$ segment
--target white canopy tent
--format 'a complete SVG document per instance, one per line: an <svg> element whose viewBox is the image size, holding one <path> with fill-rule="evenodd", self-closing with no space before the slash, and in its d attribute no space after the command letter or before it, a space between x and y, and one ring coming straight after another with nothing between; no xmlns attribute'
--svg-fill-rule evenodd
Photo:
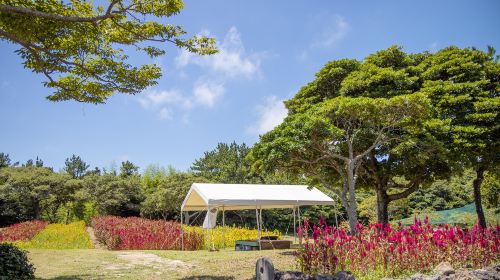
<svg viewBox="0 0 500 280"><path fill-rule="evenodd" d="M334 200L316 188L303 185L270 185L248 184L215 184L193 183L181 206L181 224L183 221L182 216L184 211L210 211L215 209L222 210L223 215L222 218L223 226L225 221L224 214L224 210L241 210L256 209L256 215L257 225L259 232L259 239L262 226L262 209L288 208L293 209L294 217L294 229L295 227L295 215L300 206L319 205L335 205Z"/></svg>

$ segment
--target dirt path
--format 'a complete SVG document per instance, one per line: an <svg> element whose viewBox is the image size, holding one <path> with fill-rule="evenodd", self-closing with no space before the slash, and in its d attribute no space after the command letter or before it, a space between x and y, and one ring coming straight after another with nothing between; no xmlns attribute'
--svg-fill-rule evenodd
<svg viewBox="0 0 500 280"><path fill-rule="evenodd" d="M93 228L91 227L86 227L86 229L93 244L96 249L102 249L106 250L107 248L96 239Z"/></svg>

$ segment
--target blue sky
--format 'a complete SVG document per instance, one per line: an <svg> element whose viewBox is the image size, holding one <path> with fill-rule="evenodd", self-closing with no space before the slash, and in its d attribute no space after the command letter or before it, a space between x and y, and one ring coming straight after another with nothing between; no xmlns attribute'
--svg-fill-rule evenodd
<svg viewBox="0 0 500 280"><path fill-rule="evenodd" d="M301 86L314 79L314 74L328 61L343 58L363 58L367 55L395 44L403 46L408 52L433 51L449 45L464 47L473 46L484 49L490 44L500 51L500 1L227 1L186 1L184 11L170 21L181 25L191 34L208 34L217 38L221 53L211 57L192 56L171 46L167 46L167 56L152 62L159 63L164 71L158 85L135 96L116 94L104 105L94 105L71 102L51 103L44 98L51 92L42 86L43 77L23 69L20 58L13 53L18 47L0 40L0 119L0 152L8 152L13 160L23 162L38 155L48 165L60 170L65 159L73 154L79 155L92 166L110 168L113 164L118 166L122 160L130 160L143 168L149 164L170 165L183 171L206 151L213 149L218 142L244 142L251 145L258 140L258 135L272 129L287 114L281 102L293 96ZM130 52L131 60L134 64L151 63L145 56Z"/></svg>

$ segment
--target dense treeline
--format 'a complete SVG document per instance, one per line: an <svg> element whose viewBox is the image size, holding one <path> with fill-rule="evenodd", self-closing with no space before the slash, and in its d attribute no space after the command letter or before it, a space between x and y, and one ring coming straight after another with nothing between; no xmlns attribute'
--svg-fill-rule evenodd
<svg viewBox="0 0 500 280"><path fill-rule="evenodd" d="M139 174L139 168L129 161L122 162L119 171L96 168L91 169L79 156L73 155L65 161L65 166L58 173L51 167L46 167L41 159L29 160L25 164L12 163L8 154L0 153L0 226L36 219L64 223L80 220L89 222L94 215L141 216L154 219L179 219L179 208L192 182L255 183L279 184L284 183L308 183L306 179L298 180L278 173L265 175L252 172L247 157L250 148L243 144L239 145L235 143L227 144L221 143L213 150L205 153L200 159L196 160L188 171L179 171L170 167L164 168L157 165L149 165ZM391 219L403 218L423 210L442 210L463 206L473 201L472 192L467 187L474 178L472 171L466 171L464 175L434 182L430 187L419 190L400 202L392 204L389 210ZM320 206L304 207L303 215L316 222L323 215L329 223L335 223L346 219L345 209ZM376 194L368 190L358 190L360 220L365 223L376 221ZM291 233L291 210L264 210L265 226L270 229L278 229ZM488 176L484 185L483 197L487 208L498 208L498 197L500 190L499 180ZM253 211L228 211L226 218L227 224L253 226L255 217ZM204 216L193 212L185 215L184 223L199 224Z"/></svg>

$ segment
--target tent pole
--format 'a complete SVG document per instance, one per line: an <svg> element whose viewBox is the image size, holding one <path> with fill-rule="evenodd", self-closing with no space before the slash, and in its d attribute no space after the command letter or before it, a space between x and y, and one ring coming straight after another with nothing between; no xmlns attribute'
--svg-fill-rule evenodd
<svg viewBox="0 0 500 280"><path fill-rule="evenodd" d="M293 210L293 225L294 239L294 243L296 243L296 208L294 205Z"/></svg>
<svg viewBox="0 0 500 280"><path fill-rule="evenodd" d="M260 240L260 232L259 215L258 207L256 204L256 210L255 208L256 214L256 223L258 231L257 237L257 241L259 245L259 250L261 249Z"/></svg>
<svg viewBox="0 0 500 280"><path fill-rule="evenodd" d="M225 209L223 205L222 210L222 229L223 243L223 247L225 250Z"/></svg>
<svg viewBox="0 0 500 280"><path fill-rule="evenodd" d="M183 222L183 215L182 206L181 208L180 214L181 228L181 251L185 250L184 249L184 239Z"/></svg>
<svg viewBox="0 0 500 280"><path fill-rule="evenodd" d="M211 234L212 232L210 227L208 230L208 251L212 250L211 249ZM207 207L208 222L208 226L210 226L211 222L210 215L210 207Z"/></svg>
<svg viewBox="0 0 500 280"><path fill-rule="evenodd" d="M302 217L301 219L300 206L297 206L298 222L298 227L302 227L301 223ZM300 235L298 238L299 241L299 245L303 244L302 243L302 238Z"/></svg>

